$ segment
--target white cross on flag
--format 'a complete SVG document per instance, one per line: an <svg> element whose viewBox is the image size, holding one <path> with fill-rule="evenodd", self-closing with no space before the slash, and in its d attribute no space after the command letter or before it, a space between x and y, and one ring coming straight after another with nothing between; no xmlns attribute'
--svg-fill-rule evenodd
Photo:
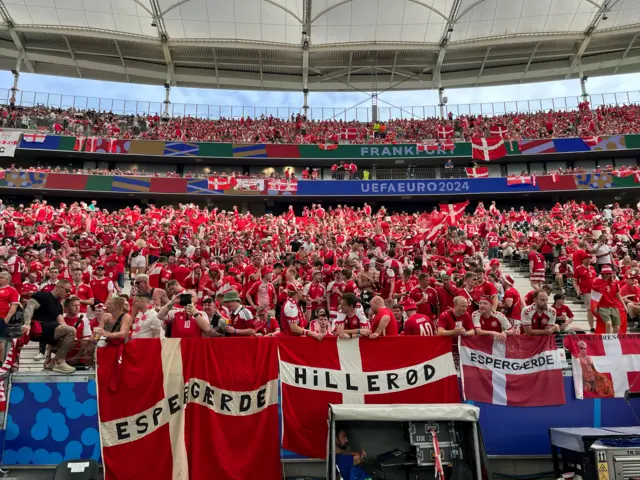
<svg viewBox="0 0 640 480"><path fill-rule="evenodd" d="M209 190L229 190L232 186L232 182L231 177L226 177L210 176L208 179L208 186Z"/></svg>
<svg viewBox="0 0 640 480"><path fill-rule="evenodd" d="M526 184L536 186L536 178L535 173L531 175L519 175L511 176L507 177L507 186L523 185Z"/></svg>
<svg viewBox="0 0 640 480"><path fill-rule="evenodd" d="M439 139L446 139L451 138L454 134L454 130L453 126L449 125L438 125L437 128L437 135Z"/></svg>
<svg viewBox="0 0 640 480"><path fill-rule="evenodd" d="M274 341L246 338L231 338L218 342L202 338L138 339L119 347L107 346L97 350L97 381L102 455L106 480L152 479L157 480L203 480L211 478L218 480L255 479L274 480L282 478L279 457L278 382L277 345ZM240 450L243 454L246 461L238 461Z"/></svg>
<svg viewBox="0 0 640 480"><path fill-rule="evenodd" d="M453 204L440 204L440 211L445 214L443 222L451 226L457 226L460 222L460 220L464 214L466 208L469 204L469 200L464 202Z"/></svg>
<svg viewBox="0 0 640 480"><path fill-rule="evenodd" d="M540 406L566 404L562 371L562 357L552 336L541 336L533 337L522 335L508 337L506 342L490 336L482 336L460 337L460 361L464 399L506 406Z"/></svg>
<svg viewBox="0 0 640 480"><path fill-rule="evenodd" d="M472 138L472 158L474 159L488 161L496 160L507 155L504 139L500 137L492 137L486 138Z"/></svg>
<svg viewBox="0 0 640 480"><path fill-rule="evenodd" d="M496 136L504 139L507 135L508 131L507 127L502 124L497 124L499 125L492 125L490 128L490 132L491 136Z"/></svg>
<svg viewBox="0 0 640 480"><path fill-rule="evenodd" d="M328 404L399 404L460 403L458 382L451 349L452 345L449 337L383 337L373 340L362 338L343 340L328 336L321 342L311 338L281 337L279 343L283 422L283 448L298 454L314 458L326 458L327 419Z"/></svg>
<svg viewBox="0 0 640 480"><path fill-rule="evenodd" d="M604 335L572 335L565 337L565 347L571 352L574 384L577 399L592 398L624 397L626 391L640 392L640 335L636 334L620 335L606 334Z"/></svg>

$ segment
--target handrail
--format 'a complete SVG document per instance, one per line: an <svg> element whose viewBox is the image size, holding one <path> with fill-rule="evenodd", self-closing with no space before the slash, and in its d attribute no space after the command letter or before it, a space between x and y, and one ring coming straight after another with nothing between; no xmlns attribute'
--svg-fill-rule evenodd
<svg viewBox="0 0 640 480"><path fill-rule="evenodd" d="M26 107L42 106L65 109L109 111L119 115L160 115L164 109L162 101L148 101L116 99L26 91L18 91L14 104ZM445 105L445 115L451 114L455 117L462 115L483 115L492 116L513 113L532 113L542 111L571 111L577 109L582 97L577 95L573 96L527 100L514 100L498 102ZM194 104L171 103L169 114L173 117L181 117L188 116L211 119L248 117L257 118L262 115L286 118L302 112L302 107L279 106L270 107ZM370 107L360 107L348 109L341 107L309 107L308 117L313 120L338 120L368 122L372 120L372 112ZM439 105L388 107L377 105L378 119L385 121L392 119L419 119L439 116ZM640 104L640 91L631 91L588 95L587 99L591 106ZM12 94L11 89L0 89L0 103L8 105Z"/></svg>

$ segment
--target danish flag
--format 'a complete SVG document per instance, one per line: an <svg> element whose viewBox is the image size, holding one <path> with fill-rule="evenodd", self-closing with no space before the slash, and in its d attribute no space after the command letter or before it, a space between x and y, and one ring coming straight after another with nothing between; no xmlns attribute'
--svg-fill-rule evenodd
<svg viewBox="0 0 640 480"><path fill-rule="evenodd" d="M504 139L500 137L491 137L487 138L472 138L472 158L475 159L487 161L495 160L503 157L507 155Z"/></svg>
<svg viewBox="0 0 640 480"><path fill-rule="evenodd" d="M500 124L496 125L492 125L490 128L490 133L492 136L496 136L504 139L508 133L508 129L503 124Z"/></svg>
<svg viewBox="0 0 640 480"><path fill-rule="evenodd" d="M587 136L582 138L583 141L587 146L592 147L598 145L600 142L600 137L596 136Z"/></svg>
<svg viewBox="0 0 640 480"><path fill-rule="evenodd" d="M343 140L355 140L357 137L357 129L355 128L345 128L347 129L342 129L340 137Z"/></svg>
<svg viewBox="0 0 640 480"><path fill-rule="evenodd" d="M229 190L232 186L232 181L230 177L220 177L212 176L208 178L208 186L209 190Z"/></svg>
<svg viewBox="0 0 640 480"><path fill-rule="evenodd" d="M469 205L469 201L453 204L440 204L440 211L446 214L443 221L449 225L453 226L457 225L464 214L465 209Z"/></svg>
<svg viewBox="0 0 640 480"><path fill-rule="evenodd" d="M447 139L452 137L454 133L454 131L453 126L449 125L438 125L437 130L437 132L438 138L443 139Z"/></svg>
<svg viewBox="0 0 640 480"><path fill-rule="evenodd" d="M488 167L469 167L465 168L467 176L470 178L488 178L489 176L489 171Z"/></svg>

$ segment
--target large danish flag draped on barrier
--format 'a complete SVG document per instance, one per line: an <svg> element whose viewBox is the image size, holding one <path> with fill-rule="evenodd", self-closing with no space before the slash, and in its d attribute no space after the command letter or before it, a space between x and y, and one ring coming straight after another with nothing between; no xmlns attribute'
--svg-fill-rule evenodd
<svg viewBox="0 0 640 480"><path fill-rule="evenodd" d="M99 348L97 376L100 426L106 480L194 480L214 478L218 480L259 479L273 480L281 478L279 455L278 384L277 345L275 339L257 339L239 338L212 342L207 339L147 339L130 342L122 347Z"/></svg>
<svg viewBox="0 0 640 480"><path fill-rule="evenodd" d="M522 335L508 337L506 342L487 336L460 337L460 360L464 400L471 400L507 406L540 406L566 404L560 353L552 336L531 337Z"/></svg>
<svg viewBox="0 0 640 480"><path fill-rule="evenodd" d="M383 337L373 340L362 338L347 340L327 338L320 342L311 338L281 337L279 343L283 422L283 447L296 453L315 458L326 458L326 449L328 404L393 404L460 403L459 387L451 349L451 339L442 337Z"/></svg>
<svg viewBox="0 0 640 480"><path fill-rule="evenodd" d="M571 352L572 358L573 379L575 392L578 399L597 398L624 397L626 391L640 392L640 335L636 334L620 335L607 334L603 335L571 335L564 338L565 347Z"/></svg>

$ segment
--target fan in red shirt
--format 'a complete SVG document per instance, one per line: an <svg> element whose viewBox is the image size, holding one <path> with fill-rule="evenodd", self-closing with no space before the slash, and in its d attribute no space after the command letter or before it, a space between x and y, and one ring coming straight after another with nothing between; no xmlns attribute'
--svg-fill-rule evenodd
<svg viewBox="0 0 640 480"><path fill-rule="evenodd" d="M556 313L556 323L560 328L561 331L568 331L573 330L571 324L574 318L574 314L570 308L565 302L565 295L561 294L555 294L554 297L554 302L552 308Z"/></svg>
<svg viewBox="0 0 640 480"><path fill-rule="evenodd" d="M94 295L95 302L105 304L112 297L114 290L113 282L109 278L105 277L105 266L100 264L96 266L95 277L91 280L89 284Z"/></svg>
<svg viewBox="0 0 640 480"><path fill-rule="evenodd" d="M337 317L335 324L336 335L342 338L347 338L359 336L368 336L371 332L369 322L361 307L355 294L351 293L344 293L341 299L341 310Z"/></svg>
<svg viewBox="0 0 640 480"><path fill-rule="evenodd" d="M597 312L604 323L605 327L606 333L618 333L621 323L621 318L619 308L627 308L620 294L620 289L617 282L613 279L613 271L610 265L604 265L601 270L601 277L596 278L593 283L593 292L597 292L600 296L597 307Z"/></svg>
<svg viewBox="0 0 640 480"><path fill-rule="evenodd" d="M501 280L505 290L500 310L509 319L510 323L516 327L516 331L520 331L521 317L521 313L523 306L523 302L517 289L513 288L514 280L510 275L506 274L502 276Z"/></svg>
<svg viewBox="0 0 640 480"><path fill-rule="evenodd" d="M19 305L20 297L16 289L9 284L10 282L11 276L7 271L0 272L0 320L0 337L7 337L7 325L8 323L15 313Z"/></svg>
<svg viewBox="0 0 640 480"><path fill-rule="evenodd" d="M539 288L545 281L545 274L546 264L544 256L538 251L538 247L535 245L531 245L528 257L529 262L530 282L533 288L535 289Z"/></svg>
<svg viewBox="0 0 640 480"><path fill-rule="evenodd" d="M430 276L422 272L418 277L419 285L412 289L409 294L409 298L414 301L418 308L418 313L429 316L437 315L438 309L438 301L439 299L437 291L434 287L430 285Z"/></svg>
<svg viewBox="0 0 640 480"><path fill-rule="evenodd" d="M629 313L629 318L635 318L640 317L640 288L637 283L636 279L633 276L629 275L625 277L625 283L622 287L620 293Z"/></svg>
<svg viewBox="0 0 640 480"><path fill-rule="evenodd" d="M374 316L371 328L372 333L369 336L370 339L375 339L382 335L387 336L398 336L398 325L391 310L385 306L383 298L379 296L374 296L370 303L370 308Z"/></svg>
<svg viewBox="0 0 640 480"><path fill-rule="evenodd" d="M473 294L474 300L478 301L482 297L486 297L491 299L493 309L495 310L498 305L498 291L494 284L485 278L485 271L480 267L474 270L476 285L473 290Z"/></svg>
<svg viewBox="0 0 640 480"><path fill-rule="evenodd" d="M442 275L440 278L441 284L435 287L438 299L439 311L444 312L454 307L454 298L460 295L460 291L451 281L451 277L447 275Z"/></svg>
<svg viewBox="0 0 640 480"><path fill-rule="evenodd" d="M440 314L437 325L438 329L436 333L440 336L458 336L475 335L475 329L472 321L471 316L468 312L469 303L466 297L458 296L453 299L453 308L445 311Z"/></svg>
<svg viewBox="0 0 640 480"><path fill-rule="evenodd" d="M472 313L472 320L477 335L490 335L505 342L508 335L513 335L515 331L505 316L501 313L493 310L492 300L488 297L482 297L479 302L479 310Z"/></svg>
<svg viewBox="0 0 640 480"><path fill-rule="evenodd" d="M165 322L167 324L171 324L171 338L201 338L203 334L208 335L212 328L206 313L196 310L195 303L197 300L197 296L196 292L190 291L184 294L191 294L191 303L184 305L181 301L182 294L174 295L172 299L158 311L158 319Z"/></svg>
<svg viewBox="0 0 640 480"><path fill-rule="evenodd" d="M95 302L93 292L90 286L82 282L83 272L81 268L75 268L72 273L71 294L79 300L79 313L87 313L88 306L92 306Z"/></svg>
<svg viewBox="0 0 640 480"><path fill-rule="evenodd" d="M589 306L591 303L591 294L593 283L597 276L597 273L595 269L591 264L591 257L585 254L582 258L581 264L576 267L574 273L575 287L578 295L581 295L584 305ZM591 308L587 307L587 318L591 331L594 332L594 317Z"/></svg>
<svg viewBox="0 0 640 480"><path fill-rule="evenodd" d="M410 299L404 302L403 306L408 318L404 323L404 329L401 335L412 336L433 336L437 335L436 327L431 317L418 313L417 314L418 308L414 301Z"/></svg>

